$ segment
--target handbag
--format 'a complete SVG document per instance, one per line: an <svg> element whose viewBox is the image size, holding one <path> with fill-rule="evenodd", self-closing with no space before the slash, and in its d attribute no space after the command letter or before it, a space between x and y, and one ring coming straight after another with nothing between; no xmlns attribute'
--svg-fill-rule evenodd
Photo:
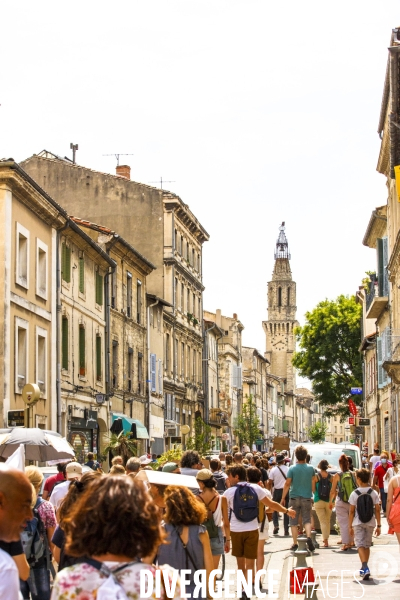
<svg viewBox="0 0 400 600"><path fill-rule="evenodd" d="M215 498L214 498L207 504L204 503L207 509L207 519L203 524L206 528L210 539L217 538L219 535L219 529L215 522L213 514L213 512L208 508L212 501L213 502ZM203 502L204 502L202 498L199 496ZM218 502L219 502L219 497L215 496L218 498ZM216 509L218 505L218 503L217 502L217 504Z"/></svg>

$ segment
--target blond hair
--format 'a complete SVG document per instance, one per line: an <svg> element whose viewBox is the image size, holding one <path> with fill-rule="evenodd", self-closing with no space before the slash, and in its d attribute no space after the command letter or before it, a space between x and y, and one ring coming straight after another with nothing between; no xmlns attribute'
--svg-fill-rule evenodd
<svg viewBox="0 0 400 600"><path fill-rule="evenodd" d="M31 483L35 489L36 493L38 492L43 481L44 477L42 472L38 467L34 466L29 466L25 468L25 473Z"/></svg>

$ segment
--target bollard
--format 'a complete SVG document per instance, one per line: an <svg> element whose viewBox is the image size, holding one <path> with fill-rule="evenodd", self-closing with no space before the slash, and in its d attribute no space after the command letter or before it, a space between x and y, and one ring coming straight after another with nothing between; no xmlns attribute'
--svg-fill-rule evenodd
<svg viewBox="0 0 400 600"><path fill-rule="evenodd" d="M318 598L316 594L317 588L319 584L314 582L310 582L306 584L304 584L305 592L305 599L303 600L318 600Z"/></svg>
<svg viewBox="0 0 400 600"><path fill-rule="evenodd" d="M314 530L312 530L311 533L311 538L316 549L320 547L319 543L316 538L317 532Z"/></svg>
<svg viewBox="0 0 400 600"><path fill-rule="evenodd" d="M300 537L297 539L298 547L298 548L294 553L297 559L296 566L295 568L303 568L307 567L306 557L310 554L306 546L307 537Z"/></svg>

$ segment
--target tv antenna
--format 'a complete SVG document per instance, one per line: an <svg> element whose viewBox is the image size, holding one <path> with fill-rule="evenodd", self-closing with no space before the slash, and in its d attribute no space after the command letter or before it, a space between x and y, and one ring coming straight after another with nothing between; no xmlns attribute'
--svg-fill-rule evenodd
<svg viewBox="0 0 400 600"><path fill-rule="evenodd" d="M170 180L163 180L162 176L161 178L160 176L160 180L151 182L148 183L155 183L160 184L160 189L163 189L163 183L172 183L176 181Z"/></svg>
<svg viewBox="0 0 400 600"><path fill-rule="evenodd" d="M134 155L133 153L129 154L130 153L114 153L112 154L105 154L102 156L115 156L115 157L117 161L117 166L119 166L119 157L122 156L130 156Z"/></svg>
<svg viewBox="0 0 400 600"><path fill-rule="evenodd" d="M76 164L76 152L79 148L78 144L76 144L70 143L70 149L72 149L73 158L72 159L73 164Z"/></svg>

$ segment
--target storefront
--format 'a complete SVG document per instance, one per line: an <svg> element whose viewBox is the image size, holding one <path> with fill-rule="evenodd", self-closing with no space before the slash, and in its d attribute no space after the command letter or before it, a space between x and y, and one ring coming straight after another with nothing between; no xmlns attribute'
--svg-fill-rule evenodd
<svg viewBox="0 0 400 600"><path fill-rule="evenodd" d="M68 440L74 449L77 461L83 464L87 459L87 452L93 452L97 457L98 449L98 434L97 411L92 411L85 408L84 417L71 417L68 434Z"/></svg>

